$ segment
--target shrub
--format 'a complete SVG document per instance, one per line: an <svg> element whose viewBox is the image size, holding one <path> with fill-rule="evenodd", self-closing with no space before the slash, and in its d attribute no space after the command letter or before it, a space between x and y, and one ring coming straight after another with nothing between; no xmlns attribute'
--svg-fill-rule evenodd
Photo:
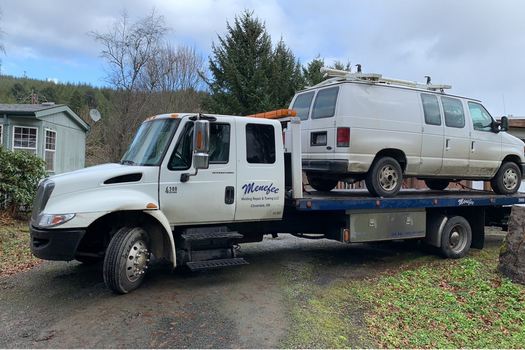
<svg viewBox="0 0 525 350"><path fill-rule="evenodd" d="M46 176L45 166L45 162L36 156L25 152L15 152L7 150L0 146L0 205L4 206L13 217L17 216L21 208L30 209L35 195L38 182Z"/></svg>

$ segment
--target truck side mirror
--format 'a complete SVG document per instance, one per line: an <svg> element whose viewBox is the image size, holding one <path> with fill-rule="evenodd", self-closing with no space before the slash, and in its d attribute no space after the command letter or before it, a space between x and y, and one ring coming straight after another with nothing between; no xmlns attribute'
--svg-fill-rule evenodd
<svg viewBox="0 0 525 350"><path fill-rule="evenodd" d="M502 116L501 118L500 125L500 131L508 131L508 118L506 116Z"/></svg>
<svg viewBox="0 0 525 350"><path fill-rule="evenodd" d="M197 175L199 169L208 169L209 165L209 158L210 128L209 121L199 119L194 122L193 139L193 148L192 161L195 172L194 174L186 173L181 174L181 182L185 182L189 181L190 177Z"/></svg>

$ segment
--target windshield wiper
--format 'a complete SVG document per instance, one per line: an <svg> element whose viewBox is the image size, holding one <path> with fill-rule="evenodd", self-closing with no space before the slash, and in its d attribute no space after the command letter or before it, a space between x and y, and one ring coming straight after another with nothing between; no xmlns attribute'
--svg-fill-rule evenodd
<svg viewBox="0 0 525 350"><path fill-rule="evenodd" d="M131 160L122 160L121 163L123 165L135 165L135 162Z"/></svg>

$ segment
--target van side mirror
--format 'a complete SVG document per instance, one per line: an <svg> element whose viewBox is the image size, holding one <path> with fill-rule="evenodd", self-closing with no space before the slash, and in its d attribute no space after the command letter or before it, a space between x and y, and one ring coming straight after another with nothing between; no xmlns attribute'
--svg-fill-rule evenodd
<svg viewBox="0 0 525 350"><path fill-rule="evenodd" d="M502 116L501 118L500 125L500 131L508 131L508 118L506 116Z"/></svg>
<svg viewBox="0 0 525 350"><path fill-rule="evenodd" d="M209 165L210 128L209 121L199 119L194 122L193 137L193 146L192 163L195 170L195 174L185 173L181 174L180 182L185 182L189 181L190 177L197 175L199 169L208 169Z"/></svg>

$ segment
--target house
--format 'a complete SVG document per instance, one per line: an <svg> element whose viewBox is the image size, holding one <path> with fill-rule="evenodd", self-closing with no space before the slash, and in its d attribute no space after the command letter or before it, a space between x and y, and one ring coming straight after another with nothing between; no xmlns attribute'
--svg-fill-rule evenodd
<svg viewBox="0 0 525 350"><path fill-rule="evenodd" d="M0 145L10 150L27 152L35 154L46 161L46 170L52 175L83 168L85 163L85 145L86 135L90 126L84 121L67 106L49 103L41 104L0 104Z"/></svg>

